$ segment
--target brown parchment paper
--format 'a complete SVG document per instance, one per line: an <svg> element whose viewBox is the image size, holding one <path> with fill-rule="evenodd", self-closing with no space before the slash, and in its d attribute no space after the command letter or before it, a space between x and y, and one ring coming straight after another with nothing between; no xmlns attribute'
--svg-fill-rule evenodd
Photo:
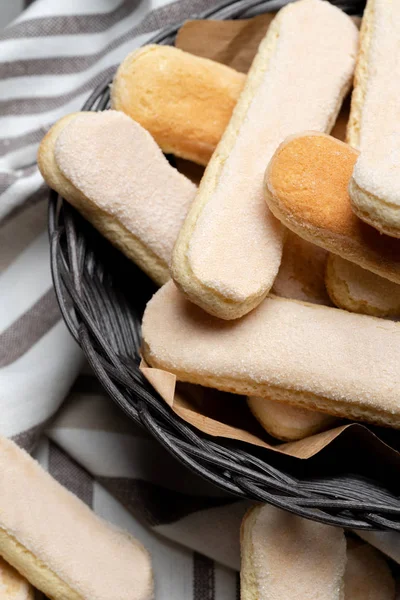
<svg viewBox="0 0 400 600"><path fill-rule="evenodd" d="M247 73L250 67L259 45L276 13L269 13L246 20L228 21L197 20L187 21L179 31L176 38L175 45L179 48L196 55L223 63L241 72ZM345 101L331 134L344 142L346 129L350 108L350 96ZM176 157L177 168L198 185L204 171L203 167ZM357 17L353 17L355 23L359 26L361 20Z"/></svg>
<svg viewBox="0 0 400 600"><path fill-rule="evenodd" d="M348 451L349 440L355 451L353 458L364 461L366 466L371 466L366 456L378 460L378 456L393 467L400 468L400 445L398 432L370 427L354 423L343 423L337 427L295 442L282 443L269 436L253 416L247 406L245 397L186 383L177 382L174 374L158 369L150 367L142 360L141 369L146 378L177 415L185 421L208 435L244 442L262 448L300 459L310 459L335 442L334 452L337 459ZM387 474L392 471L388 466ZM384 437L389 437L385 442Z"/></svg>
<svg viewBox="0 0 400 600"><path fill-rule="evenodd" d="M379 473L386 480L394 477L400 467L400 434L392 430L339 421L337 427L296 442L282 443L270 437L253 416L247 406L246 398L195 385L178 383L174 375L148 366L142 361L141 368L145 376L177 415L185 421L208 435L234 440L299 459L319 458L332 469L337 461L346 460L350 470L355 469L359 472L371 475L376 465L377 476L384 460L385 469ZM248 20L228 21L187 21L179 31L176 40L176 46L188 52L226 64L242 72L247 72L257 51L258 46L274 16L272 12ZM350 105L350 98L346 98L332 133L338 139L344 140ZM177 158L177 168L197 183L201 180L203 169L197 165ZM355 18L358 26L360 20Z"/></svg>

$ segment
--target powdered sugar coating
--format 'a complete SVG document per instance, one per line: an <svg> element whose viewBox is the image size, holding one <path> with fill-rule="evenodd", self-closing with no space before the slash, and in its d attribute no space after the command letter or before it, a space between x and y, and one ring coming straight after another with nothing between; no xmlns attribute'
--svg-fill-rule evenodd
<svg viewBox="0 0 400 600"><path fill-rule="evenodd" d="M389 204L400 206L400 116L399 104L400 56L400 1L374 0L372 18L372 32L365 35L370 35L368 57L368 78L361 116L359 146L361 153L354 170L353 177L358 186Z"/></svg>
<svg viewBox="0 0 400 600"><path fill-rule="evenodd" d="M338 111L343 93L349 83L354 67L358 35L355 25L340 10L321 0L303 0L285 8L279 16L279 31L269 63L261 82L255 92L245 118L240 128L233 148L223 165L217 186L198 219L189 244L188 257L194 276L206 286L236 301L243 301L251 295L261 295L266 286L270 289L280 264L283 241L282 227L269 211L263 197L263 175L269 160L279 144L289 135L301 130L310 129L326 132L330 131ZM243 95L251 93L245 88Z"/></svg>
<svg viewBox="0 0 400 600"><path fill-rule="evenodd" d="M80 114L61 131L55 146L55 155L58 166L66 178L102 211L114 216L132 233L160 258L169 264L174 243L189 206L196 192L196 186L170 165L149 133L129 117L118 111L107 111L102 113Z"/></svg>
<svg viewBox="0 0 400 600"><path fill-rule="evenodd" d="M147 360L153 365L177 374L179 379L207 383L211 378L214 387L237 386L238 393L243 393L243 386L253 386L254 395L259 395L259 385L275 386L279 389L310 393L329 400L331 407L338 403L338 410L333 410L332 415L359 409L361 418L363 409L394 416L398 427L400 416L400 404L398 391L400 387L400 323L347 312L342 310L275 297L268 298L254 310L241 319L227 323L210 316L184 299L172 282L168 282L151 300L147 306L143 321L143 335ZM326 405L314 406L325 411Z"/></svg>
<svg viewBox="0 0 400 600"><path fill-rule="evenodd" d="M308 520L289 513L272 506L264 505L257 514L251 533L251 539L253 548L253 564L258 585L258 600L287 600L292 598L300 600L343 600L343 578L346 560L346 543L343 529L333 527Z"/></svg>
<svg viewBox="0 0 400 600"><path fill-rule="evenodd" d="M48 569L55 574L83 600L153 600L153 584L150 557L141 544L124 532L118 530L101 519L80 500L61 485L40 467L38 463L10 440L0 437L0 527L37 558L39 569L41 560L44 569ZM54 598L68 597L59 591L54 590ZM53 597L46 589L46 595Z"/></svg>

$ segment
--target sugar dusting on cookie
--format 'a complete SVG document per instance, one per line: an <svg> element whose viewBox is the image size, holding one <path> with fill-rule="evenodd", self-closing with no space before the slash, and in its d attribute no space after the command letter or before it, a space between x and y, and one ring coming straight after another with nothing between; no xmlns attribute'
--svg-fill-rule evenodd
<svg viewBox="0 0 400 600"><path fill-rule="evenodd" d="M170 259L174 243L189 206L196 192L196 186L185 177L172 168L148 132L127 116L117 111L107 111L100 113L80 114L64 128L57 140L55 150L57 164L67 179L96 205L98 209L114 216L158 256L168 263Z"/></svg>

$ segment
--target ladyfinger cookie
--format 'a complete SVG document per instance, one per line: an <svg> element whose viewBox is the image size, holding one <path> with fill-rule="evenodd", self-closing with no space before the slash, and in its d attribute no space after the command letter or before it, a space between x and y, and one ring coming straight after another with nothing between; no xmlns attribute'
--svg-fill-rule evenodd
<svg viewBox="0 0 400 600"><path fill-rule="evenodd" d="M74 113L63 118L52 127L41 143L38 156L39 168L47 183L69 202L108 239L138 265L157 283L161 284L169 279L169 264L174 243L189 206L196 192L196 186L170 165L149 133L129 117L118 111Z"/></svg>
<svg viewBox="0 0 400 600"><path fill-rule="evenodd" d="M241 600L343 600L344 577L346 562L346 542L343 530L302 518L269 505L261 505L250 509L243 519L241 530Z"/></svg>
<svg viewBox="0 0 400 600"><path fill-rule="evenodd" d="M284 441L292 441L301 439L308 437L332 426L335 421L334 417L320 412L289 405L273 399L251 396L246 400L251 411L263 427L269 434L278 439Z"/></svg>
<svg viewBox="0 0 400 600"><path fill-rule="evenodd" d="M187 297L210 313L224 319L235 319L247 313L260 303L272 287L280 265L284 238L284 229L268 210L263 201L263 177L265 166L280 142L288 135L305 127L329 132L334 123L343 98L351 83L357 45L358 32L353 22L343 12L323 0L301 0L283 7L271 24L254 60L229 124L208 165L198 192L177 239L172 258L172 276Z"/></svg>
<svg viewBox="0 0 400 600"><path fill-rule="evenodd" d="M278 296L329 306L331 302L325 287L325 278L326 262L328 254L325 250L307 241L288 231L283 251L282 260L280 268L272 289L272 293ZM336 420L332 417L319 412L292 406L275 401L273 397L269 398L261 398L253 396L247 400L250 410L267 432L275 438L284 441L303 439L333 425Z"/></svg>
<svg viewBox="0 0 400 600"><path fill-rule="evenodd" d="M225 65L191 54L170 46L149 45L138 49L128 55L119 67L113 81L111 92L111 103L113 108L123 111L147 129L164 152L173 154L206 166L228 123L235 105L245 82L246 76Z"/></svg>
<svg viewBox="0 0 400 600"><path fill-rule="evenodd" d="M8 439L0 438L0 555L39 590L53 600L151 600L153 596L153 580L149 555L139 542L124 532L116 529L98 517L79 499L64 488L46 472L25 452Z"/></svg>
<svg viewBox="0 0 400 600"><path fill-rule="evenodd" d="M278 274L274 282L271 292L278 296L319 304L330 305L331 302L325 287L325 277L326 263L328 254L327 251L301 238L288 230L282 256L282 260Z"/></svg>
<svg viewBox="0 0 400 600"><path fill-rule="evenodd" d="M352 210L348 187L358 152L349 146L330 136L314 132L307 132L289 137L278 148L270 162L265 175L265 199L270 209L277 218L292 231L301 237L360 266L396 283L400 283L400 240L385 236L358 218Z"/></svg>
<svg viewBox="0 0 400 600"><path fill-rule="evenodd" d="M400 565L400 533L397 531L378 531L358 530L353 532L362 539L367 542L391 559Z"/></svg>
<svg viewBox="0 0 400 600"><path fill-rule="evenodd" d="M347 559L344 580L344 600L395 600L395 583L388 565L384 559L377 551L367 544L362 544L355 547L348 547L347 552Z"/></svg>
<svg viewBox="0 0 400 600"><path fill-rule="evenodd" d="M277 297L269 297L256 309L241 319L228 322L213 317L187 301L171 280L153 296L146 308L142 324L144 358L151 366L166 370L176 375L177 379L235 393L270 398L282 402L347 418L366 421L400 428L400 405L398 394L400 383L400 324L334 308L308 304Z"/></svg>
<svg viewBox="0 0 400 600"><path fill-rule="evenodd" d="M34 590L30 583L10 565L5 560L0 557L0 600L34 600L35 595Z"/></svg>
<svg viewBox="0 0 400 600"><path fill-rule="evenodd" d="M333 303L339 307L354 312L380 317L400 317L400 285L383 278L352 263L336 255L331 254L328 259L326 270L326 287Z"/></svg>
<svg viewBox="0 0 400 600"><path fill-rule="evenodd" d="M347 137L349 143L360 151L360 155L355 165L350 184L350 195L353 209L359 217L383 233L400 238L400 177L398 168L400 153L400 131L398 105L400 89L400 3L395 0L368 0L363 18L360 39L360 50L358 56Z"/></svg>

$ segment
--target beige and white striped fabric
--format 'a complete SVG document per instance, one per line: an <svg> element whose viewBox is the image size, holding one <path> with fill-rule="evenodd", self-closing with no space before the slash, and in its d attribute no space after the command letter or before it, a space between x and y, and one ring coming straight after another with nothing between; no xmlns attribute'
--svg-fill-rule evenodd
<svg viewBox="0 0 400 600"><path fill-rule="evenodd" d="M145 544L152 554L155 571L157 600L233 600L238 597L239 525L248 503L239 502L197 478L179 464L145 433L130 422L108 399L86 365L81 352L69 335L59 313L52 288L46 227L46 191L36 165L36 151L41 138L55 120L67 113L79 109L90 92L134 48L143 43L161 28L214 5L214 0L95 0L36 0L17 20L0 33L0 405L0 433L11 437L34 454L54 476L107 519L129 530ZM270 8L277 9L286 0L272 0Z"/></svg>
<svg viewBox="0 0 400 600"><path fill-rule="evenodd" d="M239 525L246 506L226 497L185 470L143 431L128 421L110 401L86 366L81 353L62 322L52 288L46 222L47 201L46 190L36 165L36 152L41 138L55 120L67 112L79 109L92 89L134 48L143 43L161 28L215 4L215 0L182 0L168 4L163 0L36 0L20 17L0 34L0 313L0 432L15 439L22 446L35 453L44 466L60 481L106 518L132 532L151 552L155 570L157 600L230 600L238 597Z"/></svg>

